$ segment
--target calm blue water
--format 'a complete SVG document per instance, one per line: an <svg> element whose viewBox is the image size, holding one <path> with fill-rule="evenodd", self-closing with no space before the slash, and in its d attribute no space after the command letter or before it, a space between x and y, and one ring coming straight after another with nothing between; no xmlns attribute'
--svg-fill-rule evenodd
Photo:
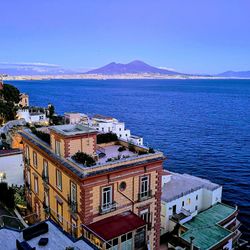
<svg viewBox="0 0 250 250"><path fill-rule="evenodd" d="M131 129L134 134L143 135L146 143L163 151L168 159L165 163L165 168L174 171L191 174L209 179L224 186L223 198L226 203L240 205L240 218L244 225L245 237L250 238L250 110L250 80L108 80L104 81L92 80L52 80L50 81L27 81L13 82L21 91L29 94L31 105L46 105L50 102L56 106L56 111L61 114L67 111L74 111L88 113L99 113L115 117L126 122L127 127Z"/></svg>

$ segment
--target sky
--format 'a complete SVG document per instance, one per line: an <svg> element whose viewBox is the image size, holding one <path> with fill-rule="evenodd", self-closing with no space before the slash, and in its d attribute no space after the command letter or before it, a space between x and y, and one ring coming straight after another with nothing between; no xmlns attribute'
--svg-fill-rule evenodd
<svg viewBox="0 0 250 250"><path fill-rule="evenodd" d="M181 72L194 73L217 73L229 70L250 70L250 0L244 0L99 0L0 0L1 13L0 18L0 64L17 64L21 63L28 64L45 64L60 65L67 68L90 69L102 66L113 61L127 63L135 59L144 61L149 64L160 67L172 68Z"/></svg>

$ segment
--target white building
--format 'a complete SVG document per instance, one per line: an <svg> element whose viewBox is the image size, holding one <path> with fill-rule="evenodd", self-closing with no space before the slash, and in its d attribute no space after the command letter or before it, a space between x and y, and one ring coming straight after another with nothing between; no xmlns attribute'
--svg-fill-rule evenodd
<svg viewBox="0 0 250 250"><path fill-rule="evenodd" d="M19 150L0 150L0 182L2 181L7 182L9 186L14 185L15 185L19 186L24 184L23 173L23 166L24 168L23 157L22 152Z"/></svg>
<svg viewBox="0 0 250 250"><path fill-rule="evenodd" d="M39 112L30 112L29 109L19 109L17 112L17 119L24 119L27 123L38 124L45 124L47 125L49 123L49 119L47 118L45 113Z"/></svg>
<svg viewBox="0 0 250 250"><path fill-rule="evenodd" d="M137 145L143 145L143 138L138 136L131 135L131 134L130 130L125 128L125 123L123 122L119 122L117 119L100 115L96 115L91 119L89 121L89 125L96 129L98 131L102 133L115 133L120 140L124 140L134 144Z"/></svg>
<svg viewBox="0 0 250 250"><path fill-rule="evenodd" d="M222 195L222 186L211 182L208 180L200 178L186 174L180 174L171 172L167 172L162 178L162 186L161 209L161 234L172 231L175 226L177 221L183 224L184 223L190 220L200 212L204 210L221 201Z"/></svg>

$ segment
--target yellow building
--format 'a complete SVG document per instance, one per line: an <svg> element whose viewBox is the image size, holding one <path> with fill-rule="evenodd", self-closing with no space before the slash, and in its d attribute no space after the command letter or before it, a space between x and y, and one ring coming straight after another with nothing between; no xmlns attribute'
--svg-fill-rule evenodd
<svg viewBox="0 0 250 250"><path fill-rule="evenodd" d="M23 93L22 94L21 92L20 97L19 105L24 108L24 107L28 107L29 105L29 96L27 94Z"/></svg>
<svg viewBox="0 0 250 250"><path fill-rule="evenodd" d="M26 196L31 207L39 219L52 218L66 231L76 237L84 236L100 249L143 249L149 244L151 249L159 249L160 225L161 184L162 164L165 156L160 152L153 152L144 147L133 146L121 141L112 142L104 144L97 144L97 132L89 127L78 125L62 125L50 127L50 146L27 130L21 132L24 147L25 167L25 181L27 189ZM95 164L80 164L73 156L78 152L84 152L95 160Z"/></svg>

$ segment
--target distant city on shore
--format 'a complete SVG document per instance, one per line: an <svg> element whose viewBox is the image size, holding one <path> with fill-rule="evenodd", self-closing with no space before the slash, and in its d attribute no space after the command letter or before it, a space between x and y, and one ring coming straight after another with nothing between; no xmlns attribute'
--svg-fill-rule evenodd
<svg viewBox="0 0 250 250"><path fill-rule="evenodd" d="M136 60L129 63L125 64L113 62L99 68L90 70L89 71L83 70L78 70L66 69L56 65L38 63L36 64L0 64L0 74L5 74L7 80L30 80L53 79L208 79L233 78L250 79L250 71L227 71L222 73L216 74L193 74L178 72L171 69L155 67L145 63L146 62Z"/></svg>

